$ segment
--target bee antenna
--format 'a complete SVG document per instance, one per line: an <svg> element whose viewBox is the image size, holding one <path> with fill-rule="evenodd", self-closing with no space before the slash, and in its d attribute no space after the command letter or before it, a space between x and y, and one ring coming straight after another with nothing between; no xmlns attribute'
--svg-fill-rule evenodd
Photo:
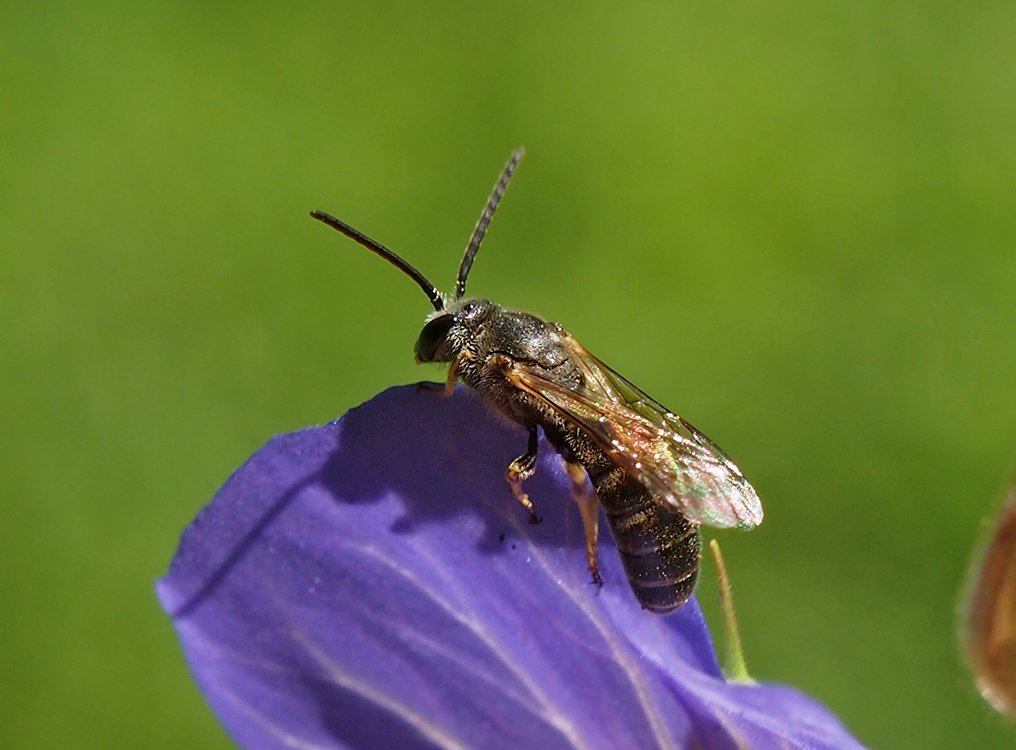
<svg viewBox="0 0 1016 750"><path fill-rule="evenodd" d="M444 310L444 301L441 294L422 273L393 251L329 214L322 211L315 210L310 212L311 217L327 225L352 239L359 244L383 258L399 269L417 283L427 296L436 311Z"/></svg>
<svg viewBox="0 0 1016 750"><path fill-rule="evenodd" d="M481 243L492 220L494 213L504 194L515 169L525 153L524 147L519 147L511 156L501 173L474 229L459 267L455 289L454 299L461 299L465 292L466 281L472 265Z"/></svg>

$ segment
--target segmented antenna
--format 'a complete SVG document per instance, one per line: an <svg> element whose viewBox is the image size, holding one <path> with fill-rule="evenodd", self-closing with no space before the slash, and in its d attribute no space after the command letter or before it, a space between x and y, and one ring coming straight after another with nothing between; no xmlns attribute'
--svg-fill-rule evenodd
<svg viewBox="0 0 1016 750"><path fill-rule="evenodd" d="M322 211L315 210L310 212L311 217L320 221L352 239L359 244L388 261L416 282L428 297L435 310L440 311L444 309L444 301L441 294L422 273L393 251L329 214Z"/></svg>
<svg viewBox="0 0 1016 750"><path fill-rule="evenodd" d="M462 298L465 292L466 281L475 257L499 203L518 164L525 153L524 147L520 147L512 155L502 171L496 184L473 231L472 235L466 248L459 269L454 294L456 300Z"/></svg>

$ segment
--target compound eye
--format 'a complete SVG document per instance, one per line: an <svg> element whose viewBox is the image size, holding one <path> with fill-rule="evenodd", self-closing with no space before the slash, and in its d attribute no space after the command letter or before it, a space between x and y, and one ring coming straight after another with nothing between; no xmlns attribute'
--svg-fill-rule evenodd
<svg viewBox="0 0 1016 750"><path fill-rule="evenodd" d="M419 362L429 362L442 361L440 357L441 350L448 348L445 346L448 333L454 322L452 315L441 315L426 323L416 343L415 353Z"/></svg>

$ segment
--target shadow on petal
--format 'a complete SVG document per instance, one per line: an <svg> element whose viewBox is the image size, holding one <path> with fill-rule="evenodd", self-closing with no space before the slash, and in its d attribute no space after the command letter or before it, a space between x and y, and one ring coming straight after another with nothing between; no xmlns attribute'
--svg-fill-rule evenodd
<svg viewBox="0 0 1016 750"><path fill-rule="evenodd" d="M526 449L526 431L502 420L463 387L450 399L427 390L390 389L371 402L371 410L355 409L344 415L341 445L322 470L320 480L339 502L357 505L375 502L387 496L399 497L405 512L390 529L397 534L411 534L423 524L438 523L467 514L482 520L484 530L475 537L479 549L488 554L503 554L505 535L521 533L536 544L584 546L584 539L574 534L562 535L562 529L576 514L567 491L568 481L557 453L542 439L537 473L526 485L545 522L533 529L502 477L509 463ZM390 421L376 419L378 407L390 415ZM562 489L568 502L562 503Z"/></svg>

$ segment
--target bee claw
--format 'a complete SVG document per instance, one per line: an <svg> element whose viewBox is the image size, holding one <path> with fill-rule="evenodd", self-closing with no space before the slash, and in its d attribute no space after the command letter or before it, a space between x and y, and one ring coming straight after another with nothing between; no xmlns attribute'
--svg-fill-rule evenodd
<svg viewBox="0 0 1016 750"><path fill-rule="evenodd" d="M542 523L543 519L533 512L529 517L529 524L534 526Z"/></svg>

